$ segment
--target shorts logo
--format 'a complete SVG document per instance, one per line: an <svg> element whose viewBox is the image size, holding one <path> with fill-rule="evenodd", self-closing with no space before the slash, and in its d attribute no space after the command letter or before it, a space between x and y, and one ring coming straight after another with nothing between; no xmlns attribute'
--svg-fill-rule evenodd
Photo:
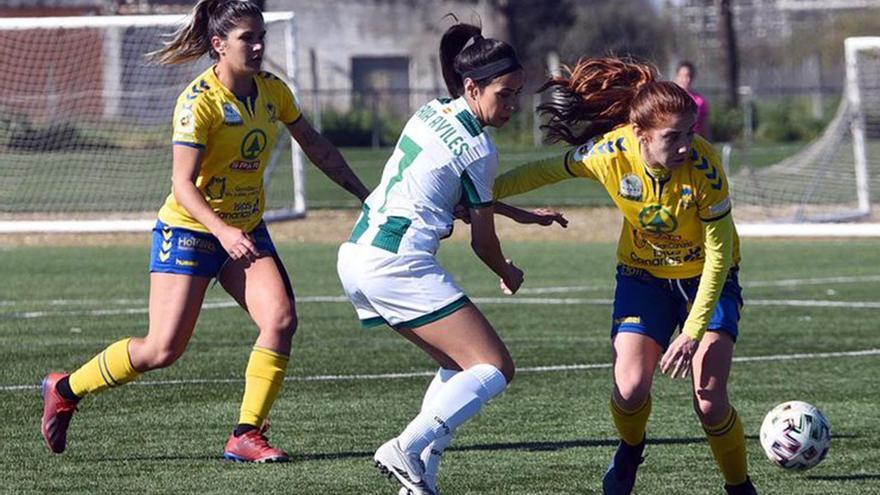
<svg viewBox="0 0 880 495"><path fill-rule="evenodd" d="M244 123L241 116L232 104L228 103L223 103L224 123L228 125L240 125Z"/></svg>
<svg viewBox="0 0 880 495"><path fill-rule="evenodd" d="M165 226L162 230L162 236L163 240L161 246L158 256L160 262L167 262L170 256L170 252L172 245L171 240L172 236L172 232L169 227Z"/></svg>
<svg viewBox="0 0 880 495"><path fill-rule="evenodd" d="M622 198L638 201L642 199L643 185L639 177L633 174L628 174L621 178L619 189L619 194Z"/></svg>
<svg viewBox="0 0 880 495"><path fill-rule="evenodd" d="M615 319L613 323L618 325L623 324L641 324L641 318L638 316L626 316L628 317L623 317Z"/></svg>
<svg viewBox="0 0 880 495"><path fill-rule="evenodd" d="M212 177L205 186L204 189L206 195L209 200L216 200L221 199L225 196L226 184L225 185L226 177Z"/></svg>
<svg viewBox="0 0 880 495"><path fill-rule="evenodd" d="M191 260L182 260L178 258L175 259L175 264L180 266L191 267L197 267L199 263L197 262L199 261Z"/></svg>
<svg viewBox="0 0 880 495"><path fill-rule="evenodd" d="M241 156L246 160L256 160L266 147L267 143L267 135L260 129L254 129L247 134L242 141L240 149Z"/></svg>
<svg viewBox="0 0 880 495"><path fill-rule="evenodd" d="M677 227L677 220L671 211L659 204L656 204L647 206L641 210L638 217L642 228L649 232L656 233L667 233L675 231Z"/></svg>

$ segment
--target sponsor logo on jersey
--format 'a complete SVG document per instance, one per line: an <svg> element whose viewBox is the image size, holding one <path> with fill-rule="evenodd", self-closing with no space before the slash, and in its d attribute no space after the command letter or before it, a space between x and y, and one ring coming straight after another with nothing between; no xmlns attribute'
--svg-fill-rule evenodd
<svg viewBox="0 0 880 495"><path fill-rule="evenodd" d="M645 206L640 212L638 217L641 227L645 230L652 233L667 233L675 231L678 225L677 220L673 213L664 206L657 204Z"/></svg>
<svg viewBox="0 0 880 495"><path fill-rule="evenodd" d="M695 261L703 258L702 247L698 246L691 249L690 248L684 258L684 261L687 262Z"/></svg>
<svg viewBox="0 0 880 495"><path fill-rule="evenodd" d="M641 179L634 174L627 174L621 178L619 186L619 194L622 198L638 201L642 200L643 186Z"/></svg>
<svg viewBox="0 0 880 495"><path fill-rule="evenodd" d="M218 212L219 217L225 220L236 220L245 219L259 213L260 209L260 202L258 197L252 201L238 202L233 205L233 211L229 212Z"/></svg>
<svg viewBox="0 0 880 495"><path fill-rule="evenodd" d="M206 195L209 200L216 200L221 199L225 196L226 184L226 177L212 177L205 186L204 189Z"/></svg>
<svg viewBox="0 0 880 495"><path fill-rule="evenodd" d="M224 123L228 125L240 125L244 123L241 116L235 107L230 103L223 103Z"/></svg>
<svg viewBox="0 0 880 495"><path fill-rule="evenodd" d="M253 129L245 136L241 143L240 150L241 156L246 160L256 160L266 147L267 145L267 137L264 131L260 129Z"/></svg>
<svg viewBox="0 0 880 495"><path fill-rule="evenodd" d="M639 249L644 249L648 248L664 250L692 248L693 242L686 240L682 237L683 236L663 233L654 233L645 231L638 229L633 229L632 236L634 246Z"/></svg>
<svg viewBox="0 0 880 495"><path fill-rule="evenodd" d="M261 162L260 160L252 161L241 160L237 160L230 164L230 169L235 170L247 172L251 172L256 171L259 169Z"/></svg>

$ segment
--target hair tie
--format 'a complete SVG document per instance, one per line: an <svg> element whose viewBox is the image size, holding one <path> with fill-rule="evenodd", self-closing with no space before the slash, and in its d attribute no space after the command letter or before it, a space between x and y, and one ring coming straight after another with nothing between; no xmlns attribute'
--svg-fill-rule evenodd
<svg viewBox="0 0 880 495"><path fill-rule="evenodd" d="M469 70L463 71L461 74L462 78L469 78L475 81L493 79L500 76L514 71L522 67L518 59L511 57L506 57Z"/></svg>
<svg viewBox="0 0 880 495"><path fill-rule="evenodd" d="M482 40L483 36L479 33L478 33L469 38L468 40L462 48L461 51L463 51L469 47L470 46Z"/></svg>

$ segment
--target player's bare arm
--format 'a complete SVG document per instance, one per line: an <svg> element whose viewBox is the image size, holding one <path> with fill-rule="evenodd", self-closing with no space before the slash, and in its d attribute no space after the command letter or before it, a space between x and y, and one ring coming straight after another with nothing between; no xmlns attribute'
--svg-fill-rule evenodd
<svg viewBox="0 0 880 495"><path fill-rule="evenodd" d="M287 126L289 131L308 157L325 175L355 196L362 202L369 196L369 191L352 170L336 147L313 128L313 126L302 116L295 122Z"/></svg>

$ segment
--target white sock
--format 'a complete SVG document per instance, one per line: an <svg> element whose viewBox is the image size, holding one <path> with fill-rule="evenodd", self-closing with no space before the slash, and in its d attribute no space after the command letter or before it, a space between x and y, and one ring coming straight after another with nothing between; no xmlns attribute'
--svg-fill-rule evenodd
<svg viewBox="0 0 880 495"><path fill-rule="evenodd" d="M507 385L504 375L494 366L487 364L478 364L453 376L446 384L442 386L435 396L410 423L397 438L400 446L406 452L420 454L436 438L451 434L455 429L477 413L483 405L503 391Z"/></svg>
<svg viewBox="0 0 880 495"><path fill-rule="evenodd" d="M424 410L426 406L431 402L440 390L450 379L456 375L460 371L443 368L439 368L425 392L421 407L421 410Z"/></svg>
<svg viewBox="0 0 880 495"><path fill-rule="evenodd" d="M455 431L451 433L436 438L422 451L421 458L425 468L423 478L433 485L435 483L444 451L452 442Z"/></svg>
<svg viewBox="0 0 880 495"><path fill-rule="evenodd" d="M431 484L435 482L443 452L452 441L454 432L452 432L448 435L444 435L433 440L421 453L421 458L425 468L424 478L428 479ZM426 408L450 379L460 371L441 368L440 367L429 385L422 402L422 411Z"/></svg>

